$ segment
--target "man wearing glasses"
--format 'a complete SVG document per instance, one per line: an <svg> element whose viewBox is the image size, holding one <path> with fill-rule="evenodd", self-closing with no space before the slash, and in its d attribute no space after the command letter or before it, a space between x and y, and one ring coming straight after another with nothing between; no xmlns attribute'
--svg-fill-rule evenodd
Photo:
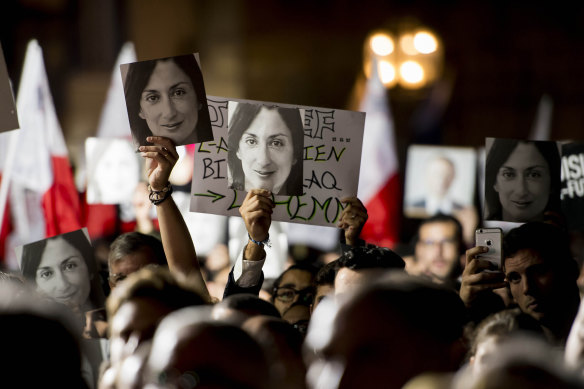
<svg viewBox="0 0 584 389"><path fill-rule="evenodd" d="M462 271L461 265L461 261L464 256L465 247L462 238L462 228L458 220L451 216L442 214L438 214L422 221L419 227L415 247L415 256L414 261L415 271L412 273L427 275L435 281L441 283L445 282L455 284Z"/></svg>

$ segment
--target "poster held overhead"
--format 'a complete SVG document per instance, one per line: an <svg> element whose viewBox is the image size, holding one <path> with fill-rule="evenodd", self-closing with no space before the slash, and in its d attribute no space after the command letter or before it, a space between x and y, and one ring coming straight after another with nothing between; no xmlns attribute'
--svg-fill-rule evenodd
<svg viewBox="0 0 584 389"><path fill-rule="evenodd" d="M228 174L229 188L248 191L252 189L266 189L276 194L283 195L303 195L303 166L304 134L302 124L302 116L299 109L278 107L269 107L261 104L241 103L231 101L228 105L229 116L228 133Z"/></svg>
<svg viewBox="0 0 584 389"><path fill-rule="evenodd" d="M426 218L439 213L451 215L473 205L476 167L476 151L472 148L416 145L412 145L408 149L406 168L406 178L404 200L404 212L407 217L416 218Z"/></svg>
<svg viewBox="0 0 584 389"><path fill-rule="evenodd" d="M561 184L561 204L563 213L566 218L567 224L570 230L584 231L584 218L581 216L584 215L584 143L567 143L562 145Z"/></svg>
<svg viewBox="0 0 584 389"><path fill-rule="evenodd" d="M131 141L125 139L105 138L88 138L85 143L86 148L85 153L87 157L87 204L115 204L130 203L140 179L141 161L139 157L134 151Z"/></svg>
<svg viewBox="0 0 584 389"><path fill-rule="evenodd" d="M190 211L232 216L239 216L238 208L245 197L245 191L229 188L228 180L228 122L229 105L231 101L296 109L304 112L303 132L304 142L302 159L303 179L303 195L284 195L274 194L275 208L271 220L335 227L344 206L339 200L344 197L356 196L359 179L359 173L365 114L361 112L254 101L209 96L208 101L215 141L202 143L196 147ZM298 160L291 170L297 169Z"/></svg>
<svg viewBox="0 0 584 389"><path fill-rule="evenodd" d="M543 221L546 214L552 212L556 213L560 212L560 155L556 142L548 141L531 141L497 138L486 138L485 208L484 213L484 219L520 223L535 221Z"/></svg>
<svg viewBox="0 0 584 389"><path fill-rule="evenodd" d="M211 141L213 137L202 74L199 63L198 53L124 64L120 65L129 120L134 142L137 146L150 144L146 140L148 136L163 136L172 139L176 146Z"/></svg>

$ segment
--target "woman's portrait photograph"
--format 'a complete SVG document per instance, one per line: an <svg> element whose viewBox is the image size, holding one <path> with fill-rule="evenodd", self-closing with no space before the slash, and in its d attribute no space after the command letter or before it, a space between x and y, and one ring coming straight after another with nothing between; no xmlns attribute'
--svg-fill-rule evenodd
<svg viewBox="0 0 584 389"><path fill-rule="evenodd" d="M557 143L549 141L530 141L496 138L487 138L486 143L485 202L484 216L485 220L494 220L520 223L534 221L543 221L545 212L560 212L560 156Z"/></svg>
<svg viewBox="0 0 584 389"><path fill-rule="evenodd" d="M81 229L21 246L20 270L25 279L31 283L42 295L67 306L77 313L81 313L103 307L104 297L97 266L95 261L91 244L85 231Z"/></svg>
<svg viewBox="0 0 584 389"><path fill-rule="evenodd" d="M240 103L229 101L228 106L229 119L228 124L228 177L229 187L237 190L266 189L277 195L303 195L303 160L304 134L301 111L297 109L248 103Z"/></svg>
<svg viewBox="0 0 584 389"><path fill-rule="evenodd" d="M166 58L123 64L120 67L130 125L134 141L138 145L148 145L146 138L153 135L166 137L172 139L176 146L211 141L213 137L202 73L195 53Z"/></svg>
<svg viewBox="0 0 584 389"><path fill-rule="evenodd" d="M85 146L85 150L87 169L87 203L92 204L119 204L131 202L134 193L140 179L141 165L140 157L135 152L132 143L127 139L104 138L87 138Z"/></svg>

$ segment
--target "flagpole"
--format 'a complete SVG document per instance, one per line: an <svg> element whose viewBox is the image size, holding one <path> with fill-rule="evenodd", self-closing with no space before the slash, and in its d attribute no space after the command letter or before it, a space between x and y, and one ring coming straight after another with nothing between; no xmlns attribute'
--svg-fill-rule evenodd
<svg viewBox="0 0 584 389"><path fill-rule="evenodd" d="M0 183L0 236L2 231L4 217L8 196L9 185L11 178L13 164L16 153L16 147L18 139L19 132L18 130L14 130L9 133L10 138L8 144L8 148L2 176L2 179Z"/></svg>

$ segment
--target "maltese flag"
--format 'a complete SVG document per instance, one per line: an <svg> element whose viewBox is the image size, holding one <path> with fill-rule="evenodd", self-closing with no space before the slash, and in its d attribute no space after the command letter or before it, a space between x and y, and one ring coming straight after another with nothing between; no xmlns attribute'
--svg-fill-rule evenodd
<svg viewBox="0 0 584 389"><path fill-rule="evenodd" d="M401 199L398 171L398 161L394 136L394 126L389 107L385 88L381 82L377 70L376 62L373 62L371 76L367 81L364 94L359 109L366 113L360 174L359 179L358 196L367 209L369 218L362 231L361 238L371 243L386 247L394 247L399 240L400 203Z"/></svg>
<svg viewBox="0 0 584 389"><path fill-rule="evenodd" d="M111 75L110 83L105 102L100 117L96 136L100 138L115 138L132 140L127 110L125 100L124 89L120 71L120 65L137 61L134 43L126 42L122 47L119 53ZM111 204L88 204L84 201L83 207L84 220L90 236L94 238L118 234L119 223L118 218L118 212L116 206ZM86 181L87 175L86 166L82 165L77 170L76 182L80 192L86 191ZM81 159L85 161L86 157Z"/></svg>
<svg viewBox="0 0 584 389"><path fill-rule="evenodd" d="M37 41L32 39L28 44L16 103L21 130L13 132L12 155L10 181L10 208L13 230L9 240L9 246L14 247L81 228L79 201L78 193L74 184L68 153L60 125L56 114L44 64L42 50ZM7 265L14 268L12 253L8 252Z"/></svg>
<svg viewBox="0 0 584 389"><path fill-rule="evenodd" d="M101 113L97 133L97 137L124 138L131 140L131 134L124 93L124 88L120 72L120 65L137 61L134 45L132 42L126 42L122 47L119 54L111 76L110 84L105 103Z"/></svg>

